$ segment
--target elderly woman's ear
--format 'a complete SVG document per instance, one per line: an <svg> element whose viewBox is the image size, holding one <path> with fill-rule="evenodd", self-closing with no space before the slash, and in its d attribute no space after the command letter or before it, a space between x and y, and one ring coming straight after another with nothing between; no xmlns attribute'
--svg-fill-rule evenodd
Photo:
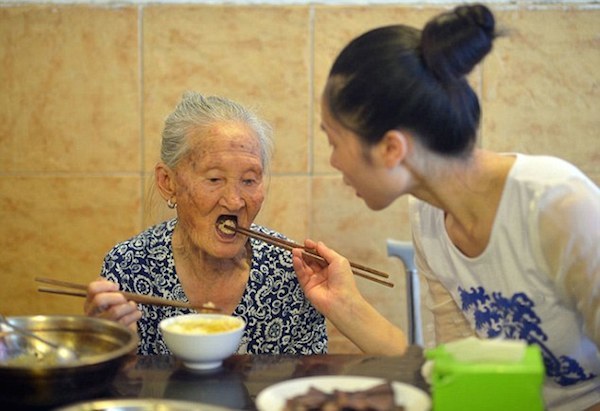
<svg viewBox="0 0 600 411"><path fill-rule="evenodd" d="M156 184L160 193L162 197L167 203L170 208L175 208L176 204L176 194L175 183L173 177L173 172L168 166L163 163L158 163L155 168L155 176Z"/></svg>

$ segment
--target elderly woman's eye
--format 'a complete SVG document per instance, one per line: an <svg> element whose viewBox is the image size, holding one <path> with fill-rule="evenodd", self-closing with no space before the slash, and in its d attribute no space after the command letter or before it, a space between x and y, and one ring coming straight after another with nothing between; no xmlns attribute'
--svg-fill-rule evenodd
<svg viewBox="0 0 600 411"><path fill-rule="evenodd" d="M244 179L243 182L246 185L252 185L256 183L256 179Z"/></svg>

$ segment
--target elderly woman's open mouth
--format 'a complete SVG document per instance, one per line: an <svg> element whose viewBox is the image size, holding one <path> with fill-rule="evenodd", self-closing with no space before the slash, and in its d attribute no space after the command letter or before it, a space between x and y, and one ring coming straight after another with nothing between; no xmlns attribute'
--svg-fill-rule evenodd
<svg viewBox="0 0 600 411"><path fill-rule="evenodd" d="M235 228L237 227L237 216L231 215L220 215L218 218L216 223L217 231L222 235L229 238L234 237L236 234Z"/></svg>

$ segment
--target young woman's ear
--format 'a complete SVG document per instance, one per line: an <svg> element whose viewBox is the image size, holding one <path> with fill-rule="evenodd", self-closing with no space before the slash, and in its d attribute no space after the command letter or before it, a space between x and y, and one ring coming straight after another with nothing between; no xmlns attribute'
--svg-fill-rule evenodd
<svg viewBox="0 0 600 411"><path fill-rule="evenodd" d="M408 152L409 146L408 136L404 132L397 130L388 130L380 142L381 153L385 167L389 168L393 168L401 163L405 158Z"/></svg>

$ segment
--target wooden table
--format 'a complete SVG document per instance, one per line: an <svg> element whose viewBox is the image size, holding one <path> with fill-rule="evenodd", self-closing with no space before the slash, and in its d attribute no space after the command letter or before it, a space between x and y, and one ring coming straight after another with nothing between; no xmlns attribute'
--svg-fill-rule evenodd
<svg viewBox="0 0 600 411"><path fill-rule="evenodd" d="M424 361L422 350L419 346L413 346L402 356L342 355L323 355L301 356L277 355L235 355L227 359L220 368L209 371L193 371L185 368L181 362L172 356L133 356L117 375L106 393L99 395L96 399L108 399L137 398L154 399L158 398L196 402L224 407L237 410L256 410L255 401L259 392L275 383L299 377L330 375L350 375L374 377L411 384L429 393L429 388L419 372Z"/></svg>
<svg viewBox="0 0 600 411"><path fill-rule="evenodd" d="M364 355L324 355L302 356L260 355L233 356L226 360L220 369L207 372L189 371L178 360L168 356L153 356L139 357L117 376L113 385L113 397L164 398L193 401L244 410L256 410L254 403L259 392L265 388L276 383L294 378L325 375L351 375L375 377L407 383L429 392L429 388L421 376L420 369L424 361L421 348L415 346L410 348L405 355L389 357Z"/></svg>

